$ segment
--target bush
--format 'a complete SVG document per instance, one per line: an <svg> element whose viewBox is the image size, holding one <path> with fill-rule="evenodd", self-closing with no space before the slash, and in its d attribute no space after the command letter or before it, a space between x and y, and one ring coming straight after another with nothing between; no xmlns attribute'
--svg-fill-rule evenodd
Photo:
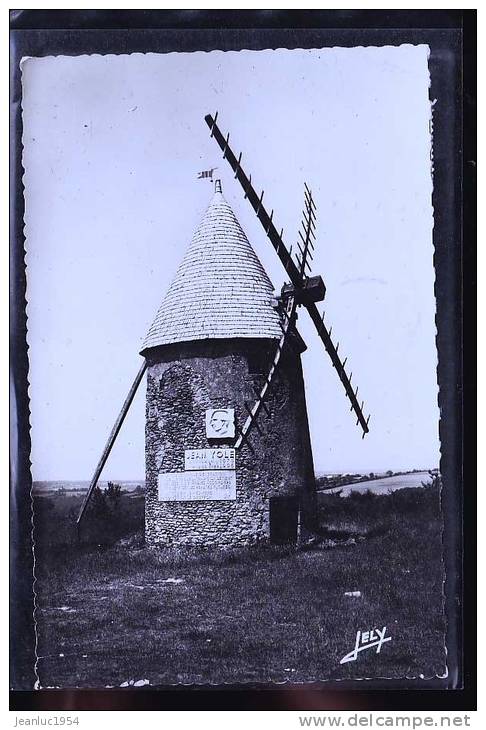
<svg viewBox="0 0 486 730"><path fill-rule="evenodd" d="M334 493L320 493L319 498L319 515L321 527L325 530L335 530L348 531L351 537L357 530L367 535L386 532L394 532L398 529L406 530L411 521L420 517L426 524L441 520L440 503L440 492L441 484L439 475L432 475L432 481L420 487L404 488L385 494L377 494L369 491L362 493L356 491L343 498Z"/></svg>
<svg viewBox="0 0 486 730"><path fill-rule="evenodd" d="M107 500L112 503L112 509L117 509L119 502L122 492L121 485L113 482L108 482L106 493Z"/></svg>

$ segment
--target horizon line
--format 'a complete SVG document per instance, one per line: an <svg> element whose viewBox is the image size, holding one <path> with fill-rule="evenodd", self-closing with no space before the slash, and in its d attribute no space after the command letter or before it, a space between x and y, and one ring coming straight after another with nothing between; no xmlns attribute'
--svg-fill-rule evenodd
<svg viewBox="0 0 486 730"><path fill-rule="evenodd" d="M320 468L314 470L316 474L347 475L358 474L362 476L364 475L385 473L388 471L395 473L408 471L427 472L436 469L441 469L437 466L432 467L412 467L395 469L387 468L389 469L359 470L328 470ZM33 479L31 483L46 482L90 482L91 478L46 478L42 479ZM99 479L98 483L109 482L145 482L145 477L128 478L108 477L103 479Z"/></svg>

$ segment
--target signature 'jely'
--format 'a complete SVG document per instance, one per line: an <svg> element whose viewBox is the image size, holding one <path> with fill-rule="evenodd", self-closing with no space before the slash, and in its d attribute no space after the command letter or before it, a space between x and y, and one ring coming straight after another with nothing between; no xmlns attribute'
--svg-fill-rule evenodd
<svg viewBox="0 0 486 730"><path fill-rule="evenodd" d="M341 659L340 664L342 664L356 660L359 653L367 649L376 647L376 654L380 653L381 647L384 643L390 641L392 637L390 636L385 638L386 630L386 625L381 630L376 628L370 631L362 632L358 629L356 636L355 648Z"/></svg>

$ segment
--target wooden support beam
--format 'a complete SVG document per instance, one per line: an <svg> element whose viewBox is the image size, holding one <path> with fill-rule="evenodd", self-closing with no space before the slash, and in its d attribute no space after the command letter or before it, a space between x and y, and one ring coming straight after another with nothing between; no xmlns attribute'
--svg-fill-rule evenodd
<svg viewBox="0 0 486 730"><path fill-rule="evenodd" d="M92 478L77 519L78 530L90 499L99 479L106 462L114 444L140 383L147 368L147 364L145 359L134 380L120 412L111 431L108 439Z"/></svg>

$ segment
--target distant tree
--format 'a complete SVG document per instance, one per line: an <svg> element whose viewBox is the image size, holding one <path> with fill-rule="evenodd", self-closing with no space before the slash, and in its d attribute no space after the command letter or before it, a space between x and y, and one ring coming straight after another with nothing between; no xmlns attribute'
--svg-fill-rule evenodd
<svg viewBox="0 0 486 730"><path fill-rule="evenodd" d="M109 481L106 489L102 489L98 485L95 489L92 496L91 505L93 519L93 535L96 535L96 540L102 542L110 543L117 539L120 526L120 502L122 494L121 485Z"/></svg>
<svg viewBox="0 0 486 730"><path fill-rule="evenodd" d="M118 535L121 527L121 506L122 488L120 484L108 482L106 493L109 510L108 520L110 532L114 537Z"/></svg>
<svg viewBox="0 0 486 730"><path fill-rule="evenodd" d="M137 485L135 489L134 488L134 493L138 495L143 494L144 491L142 486L141 485Z"/></svg>
<svg viewBox="0 0 486 730"><path fill-rule="evenodd" d="M386 473L388 477L389 477L393 476L393 472L392 470L388 470Z"/></svg>
<svg viewBox="0 0 486 730"><path fill-rule="evenodd" d="M122 492L121 485L113 482L108 482L106 493L106 497L112 504L114 506L118 505L118 503L121 497Z"/></svg>
<svg viewBox="0 0 486 730"><path fill-rule="evenodd" d="M99 486L96 486L93 492L91 503L91 508L94 516L104 518L108 515L109 511L105 493Z"/></svg>
<svg viewBox="0 0 486 730"><path fill-rule="evenodd" d="M373 479L375 478L375 474L372 472L370 472L369 475L369 479Z"/></svg>

